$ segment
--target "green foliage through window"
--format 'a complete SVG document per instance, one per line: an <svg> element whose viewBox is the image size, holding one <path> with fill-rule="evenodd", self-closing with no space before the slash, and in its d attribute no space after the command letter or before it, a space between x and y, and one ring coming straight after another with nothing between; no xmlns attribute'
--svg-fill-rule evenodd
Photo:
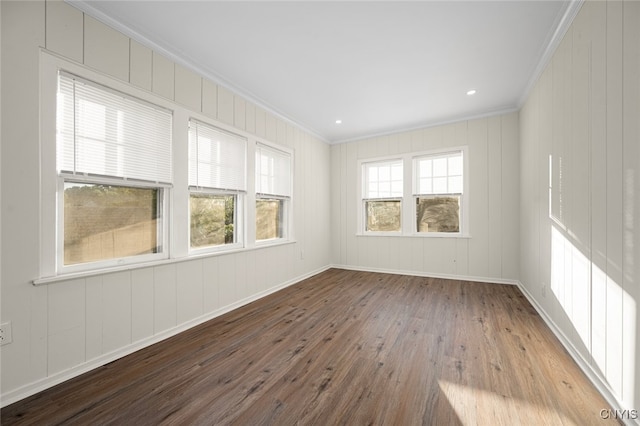
<svg viewBox="0 0 640 426"><path fill-rule="evenodd" d="M235 243L235 238L234 232L236 195L228 195L197 193L190 194L190 243L192 248L198 248L210 246L214 246Z"/></svg>

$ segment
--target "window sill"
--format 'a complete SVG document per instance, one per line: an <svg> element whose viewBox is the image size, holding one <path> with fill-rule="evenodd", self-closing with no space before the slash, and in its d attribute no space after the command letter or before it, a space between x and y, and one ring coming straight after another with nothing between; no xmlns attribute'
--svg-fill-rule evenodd
<svg viewBox="0 0 640 426"><path fill-rule="evenodd" d="M85 278L119 272L141 269L178 263L213 257L228 255L257 250L272 247L298 243L296 240L273 241L271 240L265 243L258 243L254 246L248 247L194 254L179 258L173 258L144 262L130 264L83 271L73 272L35 279L31 282L35 286L45 285L59 282Z"/></svg>
<svg viewBox="0 0 640 426"><path fill-rule="evenodd" d="M276 238L274 239L256 241L254 246L251 248L256 249L266 248L268 247L284 245L285 245L297 242L296 241L287 239Z"/></svg>

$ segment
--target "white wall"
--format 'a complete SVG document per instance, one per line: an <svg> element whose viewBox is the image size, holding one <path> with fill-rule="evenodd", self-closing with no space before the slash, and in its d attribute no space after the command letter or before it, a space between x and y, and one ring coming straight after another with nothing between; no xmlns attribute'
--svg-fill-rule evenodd
<svg viewBox="0 0 640 426"><path fill-rule="evenodd" d="M521 167L521 282L542 313L563 336L564 342L587 370L601 382L603 392L614 396L624 409L640 408L640 364L637 305L640 292L640 112L640 2L590 1L585 3L530 95L520 115Z"/></svg>
<svg viewBox="0 0 640 426"><path fill-rule="evenodd" d="M639 331L637 314L640 231L634 229L640 221L640 79L640 2L586 2L520 112L391 135L329 147L298 128L59 1L1 1L0 5L2 60L0 73L2 90L1 162L1 322L12 321L14 342L0 349L2 405L180 330L333 264L355 268L509 281L518 280L544 316L562 335L566 345L625 408L640 407L640 358L636 351ZM35 287L30 282L39 276L39 47L178 103L228 125L295 149L295 244L261 249L84 278ZM470 165L470 238L357 237L357 162L361 159L468 144Z"/></svg>
<svg viewBox="0 0 640 426"><path fill-rule="evenodd" d="M331 195L332 263L352 268L393 271L429 275L467 277L497 281L513 281L519 278L519 240L518 185L519 178L518 113L501 115L337 145L331 147ZM397 237L357 236L357 186L358 160L404 153L425 151L468 144L469 152L470 238Z"/></svg>
<svg viewBox="0 0 640 426"><path fill-rule="evenodd" d="M2 406L6 404L197 323L325 268L329 263L329 222L330 150L328 145L265 110L162 56L61 1L1 1L2 85L1 224L2 228L1 321L12 321L14 342L1 348ZM106 274L36 286L30 283L39 276L39 181L40 136L39 131L39 56L41 47L85 66L161 96L218 121L295 150L294 221L296 243Z"/></svg>

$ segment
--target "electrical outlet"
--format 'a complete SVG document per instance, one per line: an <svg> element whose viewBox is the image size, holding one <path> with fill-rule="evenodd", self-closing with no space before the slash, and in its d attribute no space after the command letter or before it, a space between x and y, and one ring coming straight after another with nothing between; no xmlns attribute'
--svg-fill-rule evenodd
<svg viewBox="0 0 640 426"><path fill-rule="evenodd" d="M11 324L12 323L8 322L0 325L0 346L8 344L12 342L12 333Z"/></svg>
<svg viewBox="0 0 640 426"><path fill-rule="evenodd" d="M547 286L546 283L542 283L542 289L541 294L542 292L542 297L546 297L547 290Z"/></svg>

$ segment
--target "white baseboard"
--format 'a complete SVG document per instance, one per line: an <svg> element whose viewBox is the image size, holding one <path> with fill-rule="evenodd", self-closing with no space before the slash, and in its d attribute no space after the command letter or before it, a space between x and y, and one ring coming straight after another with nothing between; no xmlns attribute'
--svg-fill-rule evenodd
<svg viewBox="0 0 640 426"><path fill-rule="evenodd" d="M233 310L290 286L327 270L331 266L325 266L265 290L179 325L111 352L92 359L66 370L54 374L5 393L0 396L0 407L4 407L68 380L90 371L173 336Z"/></svg>
<svg viewBox="0 0 640 426"><path fill-rule="evenodd" d="M591 367L588 361L583 358L562 331L522 284L519 280L502 279L422 272L393 270L380 268L358 267L346 265L332 264L307 273L209 313L145 339L133 343L127 346L88 361L69 369L44 378L3 394L0 398L0 407L6 406L97 368L156 343L252 302L332 268L368 272L373 272L446 279L502 284L516 285L522 292L573 359L613 409L622 412L622 405L602 379ZM626 425L633 426L640 426L640 422L636 419L623 419Z"/></svg>
<svg viewBox="0 0 640 426"><path fill-rule="evenodd" d="M583 357L563 332L530 293L522 283L518 280L517 286L541 317L546 324L560 341L574 361L579 367L609 404L613 410L615 410L622 415L623 412L622 405L614 395L612 391L602 378ZM633 419L621 418L625 425L636 426L640 425L639 419Z"/></svg>
<svg viewBox="0 0 640 426"><path fill-rule="evenodd" d="M397 270L389 269L344 265L336 264L332 264L331 267L333 268L358 271L384 273L398 275L403 275L424 277L457 280L488 283L499 284L518 285L519 281L518 280L495 278L470 276L450 274L434 273L429 272Z"/></svg>

